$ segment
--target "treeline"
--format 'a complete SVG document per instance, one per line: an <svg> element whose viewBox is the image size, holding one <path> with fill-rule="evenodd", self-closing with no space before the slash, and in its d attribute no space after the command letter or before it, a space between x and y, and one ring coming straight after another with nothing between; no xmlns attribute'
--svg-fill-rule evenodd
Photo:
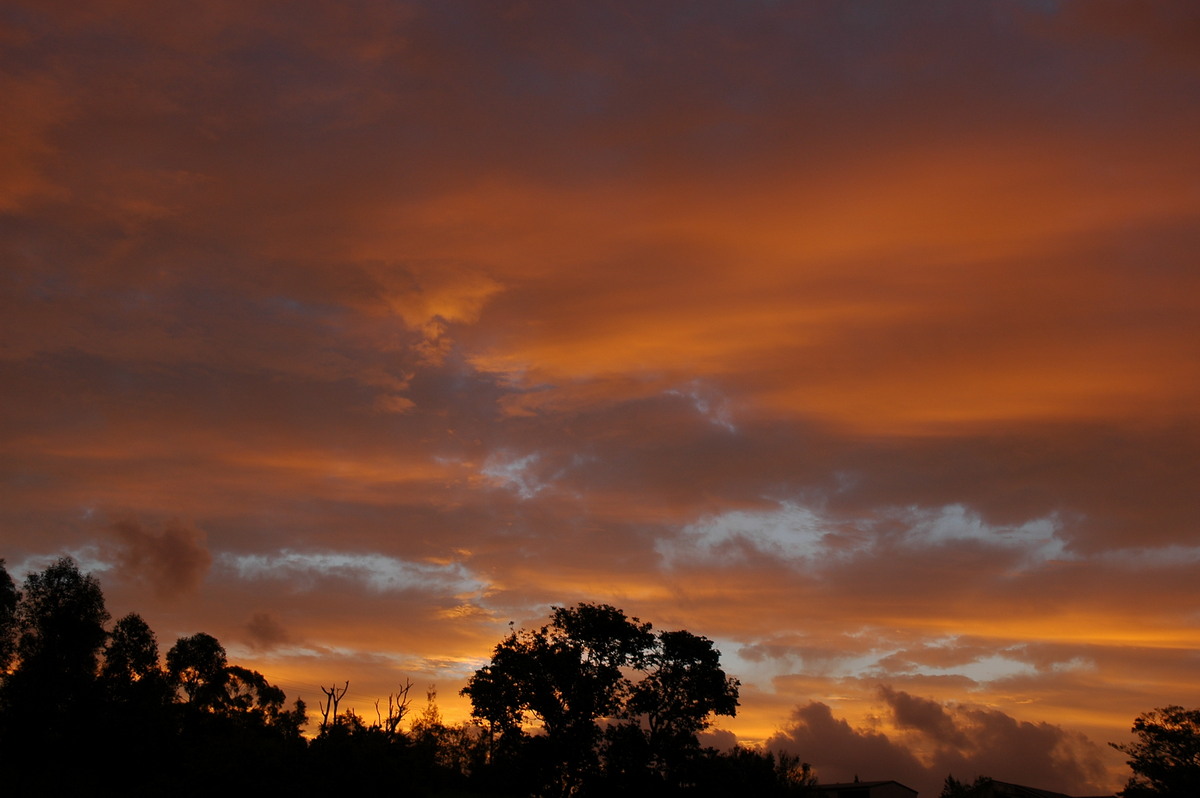
<svg viewBox="0 0 1200 798"><path fill-rule="evenodd" d="M306 736L307 708L255 671L230 663L220 641L204 632L178 639L162 657L151 627L135 612L111 623L99 582L65 557L16 586L0 559L0 763L6 795L63 795L190 796L245 793L311 795L383 790L397 796L638 795L800 795L816 784L808 767L791 757L742 748L724 752L700 746L697 736L713 714L734 714L738 684L721 671L711 642L683 631L658 633L606 605L556 609L551 623L539 630L514 632L497 646L491 664L477 672L463 692L473 700L475 723L444 724L431 691L425 710L409 719L408 683L370 721L338 705L345 688L325 688L317 729Z"/></svg>

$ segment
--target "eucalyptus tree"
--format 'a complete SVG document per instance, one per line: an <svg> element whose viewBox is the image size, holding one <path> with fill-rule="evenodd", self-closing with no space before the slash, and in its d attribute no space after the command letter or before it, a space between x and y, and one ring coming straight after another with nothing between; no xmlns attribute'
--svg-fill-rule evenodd
<svg viewBox="0 0 1200 798"><path fill-rule="evenodd" d="M97 679L99 656L107 637L105 625L109 619L99 582L93 576L81 573L73 560L62 557L40 572L28 574L15 606L12 623L15 637L15 659L0 688L0 748L10 763L26 763L39 760L46 751L69 752L77 767L69 773L59 774L62 792L74 791L77 771L87 772L99 757L95 746L90 745L97 717L102 716L102 698ZM35 778L24 768L10 768L6 776L16 794L22 794L22 780Z"/></svg>

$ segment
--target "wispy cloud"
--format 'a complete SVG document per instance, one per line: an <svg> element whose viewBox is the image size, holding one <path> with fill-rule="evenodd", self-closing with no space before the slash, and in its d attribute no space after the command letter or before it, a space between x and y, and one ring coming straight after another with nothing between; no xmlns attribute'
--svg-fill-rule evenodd
<svg viewBox="0 0 1200 798"><path fill-rule="evenodd" d="M362 554L326 551L322 552L285 550L267 554L243 554L223 553L218 559L219 564L233 570L239 578L251 580L278 580L298 589L315 590L326 580L347 580L360 583L376 593L433 588L457 595L477 593L485 589L485 585L461 563L432 563L408 561L378 554Z"/></svg>

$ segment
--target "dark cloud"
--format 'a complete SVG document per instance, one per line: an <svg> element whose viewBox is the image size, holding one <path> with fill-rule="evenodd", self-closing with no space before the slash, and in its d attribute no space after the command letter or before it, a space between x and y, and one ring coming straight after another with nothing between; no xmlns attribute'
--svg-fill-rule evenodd
<svg viewBox="0 0 1200 798"><path fill-rule="evenodd" d="M923 793L928 793L928 771L911 751L890 739L886 734L868 729L855 729L846 720L835 718L829 705L814 701L795 709L792 717L783 729L767 741L768 749L786 751L813 765L819 778L827 782L852 781L856 776L866 780L895 779Z"/></svg>
<svg viewBox="0 0 1200 798"><path fill-rule="evenodd" d="M960 708L955 713L958 726L968 742L963 747L941 746L933 760L938 771L987 774L999 779L1039 785L1043 788L1074 793L1093 793L1103 791L1107 778L1098 746L1080 734L1067 731L1060 726L1043 722L1035 723L1020 721L998 710Z"/></svg>
<svg viewBox="0 0 1200 798"><path fill-rule="evenodd" d="M291 642L291 637L281 622L274 614L266 612L256 612L245 625L245 630L253 647L266 650Z"/></svg>
<svg viewBox="0 0 1200 798"><path fill-rule="evenodd" d="M107 529L108 534L116 540L114 551L117 573L124 579L150 587L157 598L164 599L175 599L198 588L212 563L212 556L206 547L204 533L199 529L187 526L177 520L167 520L159 528L148 527L132 516L111 523Z"/></svg>
<svg viewBox="0 0 1200 798"><path fill-rule="evenodd" d="M953 718L942 705L932 701L916 698L902 691L897 691L885 686L880 688L881 696L891 709L897 728L914 730L942 746L961 748L967 744L967 738L956 726Z"/></svg>
<svg viewBox="0 0 1200 798"><path fill-rule="evenodd" d="M850 780L855 774L867 779L894 778L924 794L935 794L948 773L967 781L978 775L1074 794L1100 792L1108 787L1108 778L1098 747L1084 736L1052 724L1020 721L999 710L963 705L948 705L885 686L878 690L897 731L890 735L868 728L854 728L845 720L835 718L830 707L817 701L796 709L790 723L766 743L773 749L788 751L811 763L825 781Z"/></svg>

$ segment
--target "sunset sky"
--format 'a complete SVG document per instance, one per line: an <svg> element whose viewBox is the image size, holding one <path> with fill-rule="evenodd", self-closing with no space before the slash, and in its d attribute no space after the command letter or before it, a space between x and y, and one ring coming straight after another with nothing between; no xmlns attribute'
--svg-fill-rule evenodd
<svg viewBox="0 0 1200 798"><path fill-rule="evenodd" d="M742 685L742 709L710 741L786 748L813 764L821 780L896 779L932 797L949 771L1081 794L1115 790L1129 774L1118 751L1136 714L1164 704L1200 705L1200 4L1189 2L783 2L219 2L6 0L0 8L0 553L16 580L67 553L101 580L113 617L140 611L167 649L177 637L206 630L243 663L316 707L322 685L351 681L347 704L365 715L402 680L433 684L449 720L467 716L458 690L510 627L540 623L554 605L604 601L663 628L710 636Z"/></svg>

